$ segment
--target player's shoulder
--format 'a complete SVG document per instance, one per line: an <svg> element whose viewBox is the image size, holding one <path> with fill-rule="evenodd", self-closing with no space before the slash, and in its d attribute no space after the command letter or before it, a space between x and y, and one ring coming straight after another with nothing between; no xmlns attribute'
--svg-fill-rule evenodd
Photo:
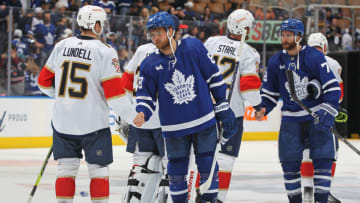
<svg viewBox="0 0 360 203"><path fill-rule="evenodd" d="M301 49L303 49L303 52L304 50L307 57L307 60L309 60L309 59L313 61L314 61L318 60L322 58L325 59L324 54L320 51L316 49L313 47L307 46L305 46Z"/></svg>
<svg viewBox="0 0 360 203"><path fill-rule="evenodd" d="M205 42L206 43L208 43L213 42L211 43L219 42L223 41L226 37L227 36L212 36L208 38Z"/></svg>
<svg viewBox="0 0 360 203"><path fill-rule="evenodd" d="M245 55L247 55L248 57L259 58L260 60L260 55L256 49L250 45L246 43L244 43L243 51Z"/></svg>
<svg viewBox="0 0 360 203"><path fill-rule="evenodd" d="M155 66L160 63L161 57L159 52L157 50L156 52L150 53L149 56L146 57L141 63L141 68L145 67L148 68L146 67L151 67Z"/></svg>
<svg viewBox="0 0 360 203"><path fill-rule="evenodd" d="M191 49L196 49L196 47L203 46L201 41L199 39L195 38L191 38L193 37L189 38L181 39L178 43L179 46Z"/></svg>
<svg viewBox="0 0 360 203"><path fill-rule="evenodd" d="M325 58L328 63L339 64L338 61L331 57L326 55Z"/></svg>
<svg viewBox="0 0 360 203"><path fill-rule="evenodd" d="M138 47L137 48L135 54L144 54L148 53L153 52L156 50L156 46L152 43L145 43L147 44L143 44Z"/></svg>
<svg viewBox="0 0 360 203"><path fill-rule="evenodd" d="M277 53L270 57L268 64L268 67L273 66L280 65L281 61L281 55L286 54L286 51L284 50L280 50L282 51L278 51Z"/></svg>

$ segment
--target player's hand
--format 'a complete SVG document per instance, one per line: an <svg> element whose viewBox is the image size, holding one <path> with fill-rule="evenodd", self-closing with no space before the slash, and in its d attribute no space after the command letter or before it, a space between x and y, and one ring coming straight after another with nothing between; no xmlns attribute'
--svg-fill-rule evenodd
<svg viewBox="0 0 360 203"><path fill-rule="evenodd" d="M133 122L134 122L134 123L137 127L141 127L145 121L145 116L143 112L141 112L137 114Z"/></svg>
<svg viewBox="0 0 360 203"><path fill-rule="evenodd" d="M255 111L255 117L257 121L262 121L264 117L266 112L266 108L264 107L262 107L260 111Z"/></svg>

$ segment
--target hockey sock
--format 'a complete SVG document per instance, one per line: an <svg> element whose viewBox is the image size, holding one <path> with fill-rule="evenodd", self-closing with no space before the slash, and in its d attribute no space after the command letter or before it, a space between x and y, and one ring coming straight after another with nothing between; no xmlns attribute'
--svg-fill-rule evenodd
<svg viewBox="0 0 360 203"><path fill-rule="evenodd" d="M304 187L313 187L313 183L314 169L312 160L310 158L310 150L308 149L304 149L303 155L303 159L301 167L301 171L302 183Z"/></svg>
<svg viewBox="0 0 360 203"><path fill-rule="evenodd" d="M235 162L235 158L234 156L223 153L220 150L220 153L218 153L217 159L219 166L219 170L218 174L219 180L219 190L217 199L223 202L225 202L226 198L229 188L231 180L231 172L233 168Z"/></svg>
<svg viewBox="0 0 360 203"><path fill-rule="evenodd" d="M300 170L301 162L282 162L281 164L284 176L285 189L286 189L288 197L290 203L300 203L302 202L301 189L301 183Z"/></svg>
<svg viewBox="0 0 360 203"><path fill-rule="evenodd" d="M314 180L315 196L315 202L323 203L327 203L328 199L328 197L331 185L331 171L333 163L332 159L315 159L313 160L314 168Z"/></svg>
<svg viewBox="0 0 360 203"><path fill-rule="evenodd" d="M93 203L103 203L108 202L109 194L109 182L108 178L92 178L90 184L90 191L91 199Z"/></svg>
<svg viewBox="0 0 360 203"><path fill-rule="evenodd" d="M174 203L182 203L187 202L188 194L187 182L186 177L189 160L188 158L179 158L177 159L169 159L168 166L168 172L169 182L170 192L172 199Z"/></svg>
<svg viewBox="0 0 360 203"><path fill-rule="evenodd" d="M75 177L57 177L55 185L56 197L58 201L58 202L71 203L73 202L73 200L75 192Z"/></svg>

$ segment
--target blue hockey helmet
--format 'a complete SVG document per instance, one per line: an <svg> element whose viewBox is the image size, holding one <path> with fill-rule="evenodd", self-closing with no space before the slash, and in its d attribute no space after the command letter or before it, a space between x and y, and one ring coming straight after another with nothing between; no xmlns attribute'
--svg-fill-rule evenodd
<svg viewBox="0 0 360 203"><path fill-rule="evenodd" d="M284 21L283 21L280 28L280 31L290 31L295 33L295 35L298 35L300 33L301 37L304 33L304 25L302 21L298 19L288 19Z"/></svg>
<svg viewBox="0 0 360 203"><path fill-rule="evenodd" d="M147 31L151 31L153 29L163 27L167 30L170 26L171 27L174 29L176 28L175 24L174 19L169 13L162 11L149 16L146 26Z"/></svg>

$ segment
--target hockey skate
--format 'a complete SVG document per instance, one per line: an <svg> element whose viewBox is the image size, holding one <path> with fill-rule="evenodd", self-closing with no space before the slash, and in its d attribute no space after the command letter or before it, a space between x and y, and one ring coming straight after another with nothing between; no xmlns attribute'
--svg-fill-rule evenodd
<svg viewBox="0 0 360 203"><path fill-rule="evenodd" d="M304 187L304 194L303 203L313 203L313 199L314 195L313 192L313 188L311 187Z"/></svg>
<svg viewBox="0 0 360 203"><path fill-rule="evenodd" d="M330 193L329 194L328 199L328 203L340 203L342 202Z"/></svg>

